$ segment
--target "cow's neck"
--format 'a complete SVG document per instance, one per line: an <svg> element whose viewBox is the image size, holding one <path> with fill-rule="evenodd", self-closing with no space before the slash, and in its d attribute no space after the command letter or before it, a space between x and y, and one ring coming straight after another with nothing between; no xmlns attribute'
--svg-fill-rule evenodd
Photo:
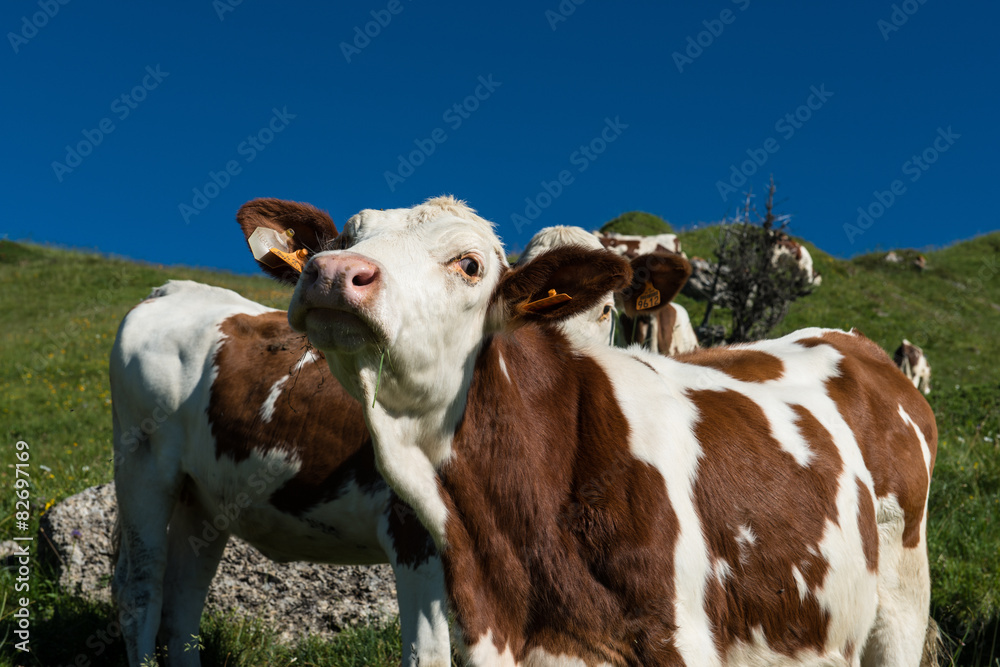
<svg viewBox="0 0 1000 667"><path fill-rule="evenodd" d="M509 648L519 661L540 645L556 653L561 640L576 644L574 637L599 637L600 648L564 645L592 662L618 663L631 650L608 624L621 612L619 600L595 579L574 577L568 573L590 571L591 559L577 543L586 514L584 494L604 495L606 485L620 485L634 464L627 448L628 427L616 403L609 379L594 359L578 356L561 335L531 326L488 340L479 355L464 415L454 436L452 457L440 467L438 478L447 507L446 546L442 551L450 597L466 642L489 655ZM551 618L537 619L538 608L545 608Z"/></svg>
<svg viewBox="0 0 1000 667"><path fill-rule="evenodd" d="M440 550L446 545L445 524L448 512L435 472L452 456L453 438L463 415L475 362L481 346L476 345L468 356L466 364L457 364L444 374L436 376L421 374L417 381L408 383L398 372L402 369L383 366L381 381L376 364L358 369L366 422L375 444L376 460L380 472L397 493L418 515Z"/></svg>

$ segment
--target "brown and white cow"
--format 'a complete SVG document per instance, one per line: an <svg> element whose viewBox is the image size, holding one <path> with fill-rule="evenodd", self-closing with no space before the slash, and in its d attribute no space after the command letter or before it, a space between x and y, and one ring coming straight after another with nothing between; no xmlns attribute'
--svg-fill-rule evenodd
<svg viewBox="0 0 1000 667"><path fill-rule="evenodd" d="M807 288L816 288L822 283L822 277L815 269L811 255L805 246L792 239L786 234L782 232L771 232L778 235L778 239L774 249L774 253L772 257L772 264L777 266L784 256L789 258L798 269Z"/></svg>
<svg viewBox="0 0 1000 667"><path fill-rule="evenodd" d="M124 317L111 356L116 488L119 510L120 546L113 586L131 665L138 665L165 645L169 664L199 665L198 650L184 650L198 632L206 594L230 534L243 538L273 560L352 564L391 563L396 577L405 665L450 665L450 644L443 574L435 546L411 509L395 496L378 473L360 405L332 378L322 354L289 327L286 313L254 303L229 290L187 281L170 281ZM273 200L257 200L243 207L238 217L248 236L258 226L293 228L295 247L317 250L337 235L332 219L310 206ZM299 272L287 266L261 266L275 277L294 284Z"/></svg>
<svg viewBox="0 0 1000 667"><path fill-rule="evenodd" d="M697 344L686 310L672 301L691 272L685 260L675 253L660 250L649 253L630 252L627 256L633 269L633 282L624 289L614 293L610 292L593 307L561 322L559 327L576 345L613 343L616 306L625 329L623 336L627 343L647 340L647 331L654 339L652 349L674 354L696 348ZM572 246L604 251L605 247L595 234L574 226L554 226L541 229L534 235L517 261L516 266L524 265L547 251L557 248ZM639 302L648 284L657 294L656 303L638 311ZM668 323L664 328L654 328L660 320ZM642 322L635 336L633 323ZM656 336L659 331L665 331L665 336ZM654 329L647 328L651 320Z"/></svg>
<svg viewBox="0 0 1000 667"><path fill-rule="evenodd" d="M362 403L379 467L391 487L414 508L441 552L451 607L472 665L917 665L928 623L929 581L926 547L926 501L936 450L936 423L927 403L880 348L856 332L807 329L781 339L694 353L679 360L638 350L595 347L574 354L555 324L592 306L630 281L630 266L611 255L574 248L555 249L512 271L490 223L456 200L438 197L412 209L364 210L349 220L334 249L313 256L299 280L288 314L293 328L306 333L349 392ZM573 296L549 309L530 308L551 289Z"/></svg>
<svg viewBox="0 0 1000 667"><path fill-rule="evenodd" d="M629 236L612 233L606 234L594 233L602 246L632 261L642 254L659 257L670 265L677 274L674 282L679 279L679 288L670 295L661 295L662 305L657 309L639 311L636 306L641 293L633 294L623 303L622 332L627 344L640 343L652 351L672 356L689 352L699 348L698 341L686 309L673 301L691 274L691 267L683 253L677 235L665 234L653 236ZM636 272L641 281L645 275L640 267Z"/></svg>
<svg viewBox="0 0 1000 667"><path fill-rule="evenodd" d="M926 395L931 392L931 368L921 348L904 339L894 354L894 361L903 373L914 385L918 389Z"/></svg>

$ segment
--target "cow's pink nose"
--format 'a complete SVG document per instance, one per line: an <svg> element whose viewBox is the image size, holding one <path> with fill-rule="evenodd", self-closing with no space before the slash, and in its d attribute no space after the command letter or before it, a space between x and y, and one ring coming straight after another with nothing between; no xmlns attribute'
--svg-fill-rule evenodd
<svg viewBox="0 0 1000 667"><path fill-rule="evenodd" d="M333 305L341 299L354 306L360 306L379 286L381 272L377 264L359 254L347 252L340 252L335 254L318 256L310 262L302 276L311 301L318 306Z"/></svg>

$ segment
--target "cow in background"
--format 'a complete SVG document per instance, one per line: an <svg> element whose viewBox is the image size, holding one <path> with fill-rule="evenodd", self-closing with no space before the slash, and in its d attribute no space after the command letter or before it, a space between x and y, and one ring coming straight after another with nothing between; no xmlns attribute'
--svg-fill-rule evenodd
<svg viewBox="0 0 1000 667"><path fill-rule="evenodd" d="M903 373L914 385L918 389L926 395L930 393L931 368L921 348L904 339L894 354L894 361Z"/></svg>
<svg viewBox="0 0 1000 667"><path fill-rule="evenodd" d="M114 474L118 506L117 557L112 588L119 609L129 665L139 667L165 646L168 665L199 665L199 651L186 648L199 629L205 598L230 535L241 537L275 562L304 561L339 564L391 563L396 578L404 667L452 664L443 572L437 550L413 511L391 491L377 470L361 407L331 375L322 354L289 327L286 313L246 299L229 290L188 281L169 281L131 311L120 325L110 358L114 437ZM326 214L305 204L262 198L242 206L237 217L248 238L259 227L293 231L289 248L307 258L337 237L336 226ZM259 263L263 270L280 281L295 284L300 272L292 265Z"/></svg>
<svg viewBox="0 0 1000 667"><path fill-rule="evenodd" d="M634 294L629 303L625 303L621 320L623 338L627 344L640 343L655 353L674 356L698 349L699 345L688 313L682 305L672 302L678 292L668 295L661 294L661 306L656 310L640 310L635 307L640 294ZM691 267L682 251L678 237L673 234L663 234L652 236L624 235L613 233L603 233L594 232L595 236L603 247L633 261L641 255L655 255L674 256L673 262L677 271L684 274L680 284L681 289L691 274ZM640 279L643 273L637 269L636 274Z"/></svg>

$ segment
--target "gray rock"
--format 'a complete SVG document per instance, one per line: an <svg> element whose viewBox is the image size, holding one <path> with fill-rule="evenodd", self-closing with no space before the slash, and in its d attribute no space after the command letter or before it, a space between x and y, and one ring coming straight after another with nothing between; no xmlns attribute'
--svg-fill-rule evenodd
<svg viewBox="0 0 1000 667"><path fill-rule="evenodd" d="M283 642L292 642L306 633L328 639L344 628L368 622L385 622L398 613L394 574L388 565L364 566L338 566L303 563L278 564L269 560L247 543L231 537L208 595L207 610L257 619L275 630ZM39 543L41 557L58 566L60 584L66 591L97 600L110 601L110 582L112 570L112 532L116 514L114 483L89 488L55 505L42 519Z"/></svg>

